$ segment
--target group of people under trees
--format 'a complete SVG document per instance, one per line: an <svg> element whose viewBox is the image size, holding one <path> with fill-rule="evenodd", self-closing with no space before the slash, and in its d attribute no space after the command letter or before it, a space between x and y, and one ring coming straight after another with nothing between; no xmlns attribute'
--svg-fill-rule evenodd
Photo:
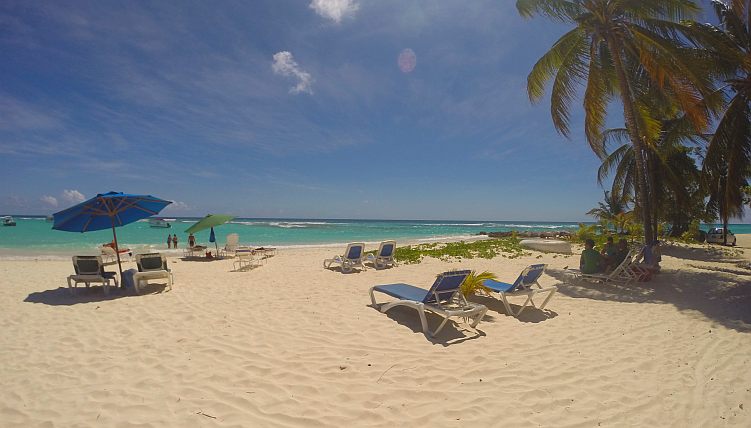
<svg viewBox="0 0 751 428"><path fill-rule="evenodd" d="M629 250L627 241L621 238L616 246L612 237L608 237L606 243L600 252L594 248L595 244L592 239L585 240L585 248L582 252L580 260L580 271L585 274L605 273L609 273L623 262L625 258L629 256ZM653 274L659 272L660 268L659 263L661 259L659 248L659 241L655 240L649 245L645 245L630 266L637 271L640 280L649 280Z"/></svg>

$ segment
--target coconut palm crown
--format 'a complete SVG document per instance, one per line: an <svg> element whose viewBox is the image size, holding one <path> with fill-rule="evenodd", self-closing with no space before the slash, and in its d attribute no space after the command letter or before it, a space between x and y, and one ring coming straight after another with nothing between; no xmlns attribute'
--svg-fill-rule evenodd
<svg viewBox="0 0 751 428"><path fill-rule="evenodd" d="M517 0L517 9L523 17L542 15L561 22L572 24L574 28L562 36L536 63L528 77L528 94L533 102L539 101L544 94L546 85L551 82L551 113L554 126L563 136L570 137L570 114L571 104L583 88L583 106L585 114L585 132L589 145L599 156L603 156L601 142L609 103L620 98L627 132L634 149L636 197L644 225L645 240L654 240L645 145L648 132L645 128L650 122L649 112L638 103L640 87L658 88L660 94L678 106L698 130L706 129L710 121L710 113L701 99L712 92L712 73L698 69L697 64L707 64L701 61L691 61L696 54L684 44L684 26L679 21L697 12L699 8L693 0Z"/></svg>

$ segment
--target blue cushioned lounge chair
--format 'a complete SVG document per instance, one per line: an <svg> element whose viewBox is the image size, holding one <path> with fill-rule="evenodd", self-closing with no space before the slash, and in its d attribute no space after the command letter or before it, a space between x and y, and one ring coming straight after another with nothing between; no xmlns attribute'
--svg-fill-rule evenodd
<svg viewBox="0 0 751 428"><path fill-rule="evenodd" d="M542 311L558 289L555 286L544 288L538 283L538 279L542 276L547 265L543 264L536 264L525 268L513 284L506 283L494 280L484 280L483 285L500 295L502 301L508 314L518 317L527 306L529 304L536 308L533 298L536 294L545 293L549 293L539 308ZM508 296L527 296L526 300L517 313L513 312L507 299Z"/></svg>
<svg viewBox="0 0 751 428"><path fill-rule="evenodd" d="M434 336L440 332L450 317L460 317L472 319L470 325L474 328L484 316L487 310L484 305L468 302L460 291L461 284L471 272L470 270L446 272L439 275L429 290L402 283L375 286L370 289L370 295L373 306L378 307L373 293L377 291L399 299L392 302L385 303L380 306L380 311L384 313L395 306L405 306L416 309L419 314L423 332L430 336ZM434 332L429 331L426 315L427 310L445 318Z"/></svg>
<svg viewBox="0 0 751 428"><path fill-rule="evenodd" d="M364 243L349 243L343 256L336 256L333 258L324 260L323 265L326 269L330 268L332 264L337 263L341 265L341 270L346 273L352 271L353 268L357 267L362 270L367 270L363 263L365 259L364 248Z"/></svg>
<svg viewBox="0 0 751 428"><path fill-rule="evenodd" d="M381 242L378 250L375 255L371 254L366 254L366 261L370 262L378 269L385 268L391 266L398 266L394 258L394 252L396 248L396 241L391 240Z"/></svg>

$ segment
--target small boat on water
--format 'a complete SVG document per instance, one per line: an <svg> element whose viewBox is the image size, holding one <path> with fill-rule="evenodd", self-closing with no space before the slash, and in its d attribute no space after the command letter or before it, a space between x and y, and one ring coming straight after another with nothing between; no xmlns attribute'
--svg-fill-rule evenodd
<svg viewBox="0 0 751 428"><path fill-rule="evenodd" d="M148 221L150 227L155 228L170 228L171 224L166 220L168 219L156 218L150 218Z"/></svg>
<svg viewBox="0 0 751 428"><path fill-rule="evenodd" d="M16 223L14 219L10 216L5 216L1 218L0 217L0 222L1 220L3 226L16 226Z"/></svg>
<svg viewBox="0 0 751 428"><path fill-rule="evenodd" d="M47 221L45 222L54 222L54 217L51 215L47 215L49 216L46 216L45 220Z"/></svg>

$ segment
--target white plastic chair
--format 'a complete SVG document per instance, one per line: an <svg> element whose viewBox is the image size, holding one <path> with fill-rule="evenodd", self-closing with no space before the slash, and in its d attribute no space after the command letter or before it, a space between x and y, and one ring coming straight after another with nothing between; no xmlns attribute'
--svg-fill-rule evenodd
<svg viewBox="0 0 751 428"><path fill-rule="evenodd" d="M139 271L133 275L135 291L140 295L140 287L148 283L149 280L158 279L167 279L166 289L171 291L174 280L174 275L168 267L166 257L159 253L149 253L145 254L140 254L136 255L136 263Z"/></svg>
<svg viewBox="0 0 751 428"><path fill-rule="evenodd" d="M105 295L109 294L110 281L113 281L116 287L119 285L115 272L104 272L104 265L100 256L72 256L75 273L67 277L69 291L74 296L78 283L84 283L87 288L93 283L102 283Z"/></svg>

